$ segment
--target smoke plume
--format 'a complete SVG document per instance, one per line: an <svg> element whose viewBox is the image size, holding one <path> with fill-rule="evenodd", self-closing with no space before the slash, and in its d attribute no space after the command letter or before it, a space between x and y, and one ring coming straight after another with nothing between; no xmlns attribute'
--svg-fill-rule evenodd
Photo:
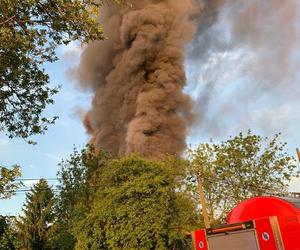
<svg viewBox="0 0 300 250"><path fill-rule="evenodd" d="M299 48L300 40L300 18L299 12L300 4L298 0L139 0L133 1L133 7L106 4L101 10L100 22L106 33L107 39L89 45L83 52L77 74L81 86L92 90L94 94L92 105L84 120L88 132L92 137L92 142L98 147L106 149L115 155L121 155L138 152L146 156L158 156L165 153L179 154L184 150L187 130L195 121L195 112L199 119L190 135L213 137L227 136L245 129L251 128L268 135L280 131L286 134L296 134L300 125L295 115L300 104L299 72L300 58ZM186 76L189 82L186 86Z"/></svg>
<svg viewBox="0 0 300 250"><path fill-rule="evenodd" d="M103 148L115 155L122 155L136 152L149 157L165 154L180 154L185 147L185 140L188 126L193 120L191 98L182 92L186 84L186 79L184 69L184 50L187 43L192 40L197 28L195 20L199 11L199 5L192 0L139 0L134 2L132 7L109 4L104 5L101 9L100 23L104 28L107 37L105 41L96 42L87 46L82 55L80 65L77 71L77 77L83 87L95 91L91 109L85 116L84 122L88 132L92 137L92 142L96 147Z"/></svg>

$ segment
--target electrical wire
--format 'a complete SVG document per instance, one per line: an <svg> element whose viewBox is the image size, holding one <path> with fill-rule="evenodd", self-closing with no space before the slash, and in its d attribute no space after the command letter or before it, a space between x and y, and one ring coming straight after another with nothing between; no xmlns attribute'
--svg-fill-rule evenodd
<svg viewBox="0 0 300 250"><path fill-rule="evenodd" d="M44 180L51 181L58 180L56 181L63 179L61 178L18 178L14 180L17 181L38 181L42 179Z"/></svg>

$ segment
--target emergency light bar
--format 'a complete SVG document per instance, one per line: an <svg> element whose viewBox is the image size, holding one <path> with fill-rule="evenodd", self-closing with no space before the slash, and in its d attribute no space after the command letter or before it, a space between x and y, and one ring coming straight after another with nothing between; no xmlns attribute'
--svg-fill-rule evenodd
<svg viewBox="0 0 300 250"><path fill-rule="evenodd" d="M228 232L240 230L249 229L254 227L252 221L248 221L248 222L232 224L228 225L223 225L218 227L212 228L207 229L206 232L207 235L210 235L219 233L223 233Z"/></svg>

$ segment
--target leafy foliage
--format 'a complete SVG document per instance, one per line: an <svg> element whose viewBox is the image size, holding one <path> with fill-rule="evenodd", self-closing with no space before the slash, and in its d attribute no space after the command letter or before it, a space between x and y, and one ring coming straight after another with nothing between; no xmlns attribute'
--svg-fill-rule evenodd
<svg viewBox="0 0 300 250"><path fill-rule="evenodd" d="M67 250L74 249L76 241L73 229L78 220L84 217L85 213L89 212L93 197L98 187L99 176L102 170L107 164L111 158L109 154L100 150L96 151L93 147L88 147L80 151L74 148L74 151L70 158L61 162L60 165L61 169L58 175L60 181L59 190L58 201L56 209L56 213L59 219L57 224L58 228L58 233L56 236L56 245L58 249L65 249Z"/></svg>
<svg viewBox="0 0 300 250"><path fill-rule="evenodd" d="M181 181L184 173L183 168L175 168L174 161L168 160L164 161L154 160L149 160L136 156L131 156L111 161L105 168L100 176L99 188L92 205L91 211L76 225L75 230L77 237L76 249L124 249L128 250L133 249L147 250L156 249L191 249L191 242L185 233L189 231L194 224L195 226L196 217L194 213L194 204L184 193L180 192Z"/></svg>
<svg viewBox="0 0 300 250"><path fill-rule="evenodd" d="M13 225L14 217L2 216L0 216L0 249L3 250L11 250L20 249L18 244L19 242L18 240L16 231L14 230Z"/></svg>
<svg viewBox="0 0 300 250"><path fill-rule="evenodd" d="M19 182L15 182L15 179L21 176L20 167L18 166L13 166L12 170L5 167L0 166L0 199L4 199L9 198L14 194L16 189L20 186L23 185Z"/></svg>
<svg viewBox="0 0 300 250"><path fill-rule="evenodd" d="M247 198L256 196L273 194L278 195L284 195L287 190L287 186L288 182L295 173L295 160L284 152L286 143L279 142L279 133L273 139L263 138L257 135L253 135L250 130L246 135L242 133L218 144L212 143L199 144L195 150L189 149L189 157L191 161L189 181L192 186L193 193L197 195L197 176L201 176L212 222L225 217L226 213L238 203Z"/></svg>
<svg viewBox="0 0 300 250"><path fill-rule="evenodd" d="M20 218L17 222L18 232L19 230L20 237L25 248L34 250L41 249L45 250L48 249L52 249L52 241L55 230L54 219L55 219L54 208L54 195L51 189L45 180L41 179L39 182L32 187L30 192L26 194L26 201L23 210L25 216L20 216Z"/></svg>
<svg viewBox="0 0 300 250"><path fill-rule="evenodd" d="M53 103L53 95L57 93L58 89L49 87L49 77L44 71L42 67L44 62L52 62L57 60L55 50L58 45L67 44L73 40L78 40L84 43L92 40L103 39L104 37L102 29L95 20L101 1L87 0L21 0L2 0L0 3L0 63L0 130L5 131L9 137L16 137L27 138L32 135L44 133L48 125L54 123L57 117L50 118L42 117L42 113L46 106Z"/></svg>

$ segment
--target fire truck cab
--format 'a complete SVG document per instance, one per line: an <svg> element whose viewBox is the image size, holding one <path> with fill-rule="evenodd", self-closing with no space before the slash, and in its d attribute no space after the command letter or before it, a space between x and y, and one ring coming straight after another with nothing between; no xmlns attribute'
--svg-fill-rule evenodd
<svg viewBox="0 0 300 250"><path fill-rule="evenodd" d="M194 232L194 241L196 250L300 250L300 198L257 197L244 201L237 205L227 216L227 224L212 228L198 230Z"/></svg>

